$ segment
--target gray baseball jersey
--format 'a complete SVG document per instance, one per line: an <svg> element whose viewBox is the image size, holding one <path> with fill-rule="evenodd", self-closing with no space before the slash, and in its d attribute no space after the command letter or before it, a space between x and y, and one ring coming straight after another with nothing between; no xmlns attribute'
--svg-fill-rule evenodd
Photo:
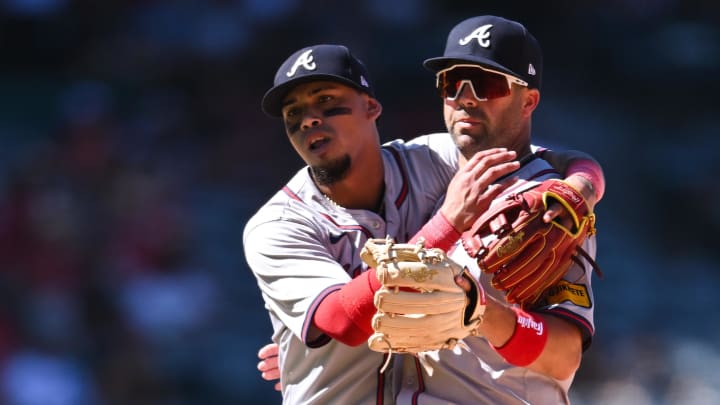
<svg viewBox="0 0 720 405"><path fill-rule="evenodd" d="M391 384L385 379L391 372L379 373L384 361L384 355L369 350L366 345L350 347L332 339L310 327L312 316L319 302L331 292L336 290L366 269L358 254L368 238L384 238L388 234L403 242L413 235L430 219L457 168L457 150L449 134L434 134L417 138L410 142L395 141L385 145L382 152L385 169L385 218L369 211L344 209L327 200L313 183L307 167L301 170L250 219L245 228L243 238L246 259L257 280L274 329L273 340L279 344L279 363L284 403L299 404L315 403L358 404L394 403Z"/></svg>
<svg viewBox="0 0 720 405"><path fill-rule="evenodd" d="M454 349L420 353L418 357L406 356L395 362L394 383L398 390L398 404L553 404L568 403L568 390L572 380L559 381L524 368L511 365L503 360L483 337L469 337ZM594 331L593 310L593 296L591 288L591 266L585 262L584 267L574 264L559 285L548 292L547 301L532 310L546 312L563 318L578 325L587 345ZM521 179L504 193L527 189L546 179L560 177L549 164L535 156L516 173ZM480 271L475 261L467 255L461 244L457 244L449 256L469 268L473 275L479 278L487 293L504 300L502 293L492 287L490 283L491 276ZM591 236L583 246L594 259L596 250L595 238Z"/></svg>

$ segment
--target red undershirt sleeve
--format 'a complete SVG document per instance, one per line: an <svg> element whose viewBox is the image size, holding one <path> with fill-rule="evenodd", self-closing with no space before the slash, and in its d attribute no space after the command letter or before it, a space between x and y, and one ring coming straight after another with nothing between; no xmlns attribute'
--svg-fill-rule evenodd
<svg viewBox="0 0 720 405"><path fill-rule="evenodd" d="M318 306L313 318L314 326L332 338L350 346L356 346L366 342L373 332L371 325L372 318L376 311L374 304L374 294L381 286L378 280L374 269L369 269L323 299ZM446 251L450 250L461 235L447 220L439 211L408 243L414 243L421 237L426 240L425 246L439 248Z"/></svg>
<svg viewBox="0 0 720 405"><path fill-rule="evenodd" d="M334 339L350 346L357 346L366 342L373 332L371 325L372 318L376 311L374 304L374 293L381 287L374 269L370 269L352 280L336 291L328 295L318 306L313 319L314 325L323 332Z"/></svg>
<svg viewBox="0 0 720 405"><path fill-rule="evenodd" d="M439 210L421 229L416 235L412 237L409 243L416 243L421 237L425 239L425 247L430 248L438 248L449 252L461 236L461 233L453 227Z"/></svg>

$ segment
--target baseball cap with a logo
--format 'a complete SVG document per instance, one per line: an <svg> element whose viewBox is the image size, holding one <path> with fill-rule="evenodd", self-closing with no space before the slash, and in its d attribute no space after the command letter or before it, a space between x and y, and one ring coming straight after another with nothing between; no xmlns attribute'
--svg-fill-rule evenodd
<svg viewBox="0 0 720 405"><path fill-rule="evenodd" d="M365 92L374 97L373 89L369 81L367 69L362 62L353 55L347 47L341 45L321 44L303 48L290 56L279 68L274 79L274 86L266 92L262 100L262 109L268 116L277 117L282 117L282 103L287 94L297 85L311 81L326 80L339 82Z"/></svg>
<svg viewBox="0 0 720 405"><path fill-rule="evenodd" d="M436 73L455 64L476 64L514 76L527 82L529 88L540 88L542 75L542 51L536 38L520 23L496 16L487 15L470 18L461 22L453 28L448 37L443 57L426 59L423 64L427 69Z"/></svg>

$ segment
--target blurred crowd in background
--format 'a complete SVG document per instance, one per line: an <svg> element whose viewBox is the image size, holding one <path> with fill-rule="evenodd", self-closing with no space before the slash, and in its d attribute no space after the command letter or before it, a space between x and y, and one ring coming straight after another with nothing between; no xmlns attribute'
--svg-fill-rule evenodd
<svg viewBox="0 0 720 405"><path fill-rule="evenodd" d="M581 149L592 154L604 166L608 189L598 209L599 264L606 278L594 280L597 332L570 393L575 404L720 404L720 251L714 244L720 229L720 133L720 109L715 95L720 88L720 3L715 1L635 0L579 2L392 0L325 2L317 0L5 0L0 3L0 337L0 403L9 405L196 404L280 403L280 395L256 372L257 350L271 339L271 327L255 281L244 260L241 236L246 219L302 166L285 137L281 123L263 115L258 104L281 62L296 49L316 43L345 43L368 65L384 110L379 127L384 141L443 130L441 103L434 88L434 77L420 66L424 59L442 54L447 33L458 22L473 15L496 14L523 22L539 40L546 54L542 96L533 129L535 143L555 148Z"/></svg>

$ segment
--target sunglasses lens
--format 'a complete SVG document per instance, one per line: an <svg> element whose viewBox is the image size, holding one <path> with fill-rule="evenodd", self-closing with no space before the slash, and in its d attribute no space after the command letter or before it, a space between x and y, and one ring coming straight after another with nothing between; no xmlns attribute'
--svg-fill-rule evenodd
<svg viewBox="0 0 720 405"><path fill-rule="evenodd" d="M505 76L490 72L485 71L479 68L467 67L460 67L451 69L438 74L438 87L441 97L453 99L457 97L463 83L469 81L472 85L476 95L480 99L491 99L504 97L510 94L510 87Z"/></svg>

